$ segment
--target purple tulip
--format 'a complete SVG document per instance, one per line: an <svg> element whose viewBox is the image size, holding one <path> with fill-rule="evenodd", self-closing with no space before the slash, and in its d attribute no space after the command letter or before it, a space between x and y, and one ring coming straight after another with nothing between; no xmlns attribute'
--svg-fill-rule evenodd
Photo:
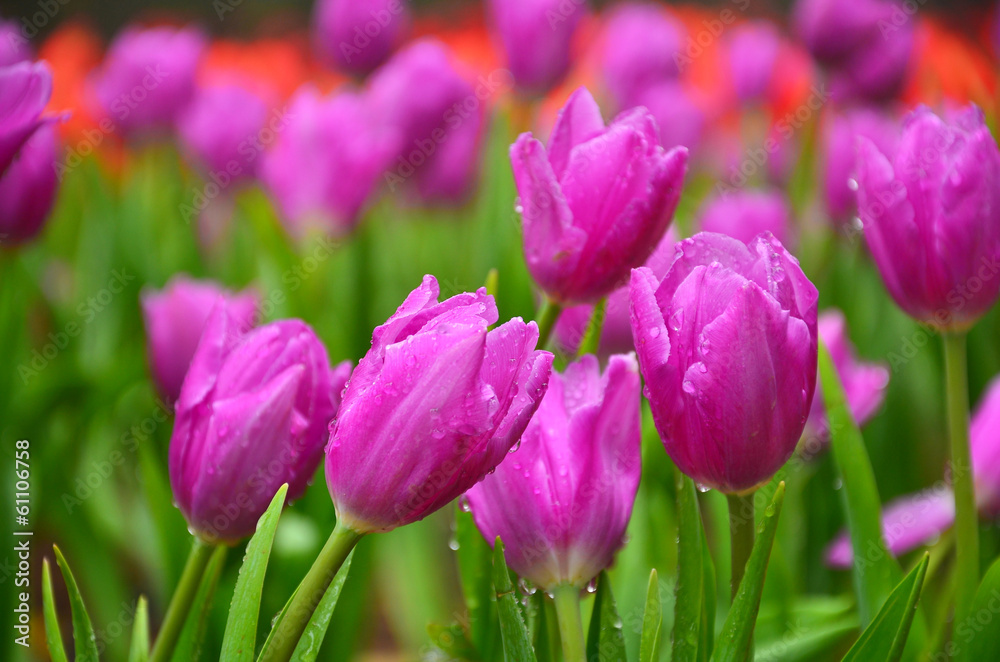
<svg viewBox="0 0 1000 662"><path fill-rule="evenodd" d="M954 499L950 485L942 481L933 487L918 493L902 497L888 504L883 511L883 533L890 551L897 556L926 543L950 528L955 518ZM972 418L970 429L970 446L977 507L982 518L995 519L1000 513L1000 376L992 381ZM827 561L832 567L849 568L854 557L848 533L842 533L828 548Z"/></svg>
<svg viewBox="0 0 1000 662"><path fill-rule="evenodd" d="M0 176L6 171L23 145L40 127L53 119L40 116L51 96L52 88L52 74L47 65L41 62L37 63L22 62L8 67L0 67Z"/></svg>
<svg viewBox="0 0 1000 662"><path fill-rule="evenodd" d="M170 402L176 401L206 324L215 306L222 303L230 325L244 333L252 328L257 316L257 294L250 289L234 295L212 281L195 281L183 276L176 276L160 291L147 290L142 293L141 300L147 336L147 353L154 379L162 395Z"/></svg>
<svg viewBox="0 0 1000 662"><path fill-rule="evenodd" d="M679 198L687 164L687 149L679 146L667 152L660 145L655 121L643 107L624 112L606 128L596 102L586 89L580 88L570 97L558 117L547 148L530 133L522 134L509 150L522 211L525 252L530 273L550 298L562 304L593 302L625 283L630 268L643 264L659 242L670 223Z"/></svg>
<svg viewBox="0 0 1000 662"><path fill-rule="evenodd" d="M182 111L177 121L178 134L184 146L205 173L222 187L254 177L261 152L259 136L267 118L268 108L264 100L252 92L235 85L226 85L199 89L190 105Z"/></svg>
<svg viewBox="0 0 1000 662"><path fill-rule="evenodd" d="M577 25L586 12L586 0L488 0L487 7L495 39L500 43L517 88L527 95L543 95L561 81L570 67L570 49Z"/></svg>
<svg viewBox="0 0 1000 662"><path fill-rule="evenodd" d="M94 93L104 116L126 135L168 130L172 127L179 113L192 98L195 91L195 71L205 48L205 37L200 31L191 28L179 29L164 27L145 29L129 26L111 44L102 66L93 79Z"/></svg>
<svg viewBox="0 0 1000 662"><path fill-rule="evenodd" d="M404 48L374 74L370 82L368 98L379 122L397 132L401 139L395 161L385 177L390 192L394 192L412 178L419 196L426 201L460 201L466 197L478 173L479 145L484 113L485 91L476 89L457 68L447 47L437 40L423 39Z"/></svg>
<svg viewBox="0 0 1000 662"><path fill-rule="evenodd" d="M635 93L635 106L644 107L655 120L659 131L661 145L682 145L692 154L698 154L703 138L708 118L705 112L680 81L669 80L649 86Z"/></svg>
<svg viewBox="0 0 1000 662"><path fill-rule="evenodd" d="M630 294L633 334L653 416L666 450L677 466L699 484L729 493L749 491L770 479L792 454L802 432L813 397L817 367L817 290L804 274L797 261L769 234L760 235L748 245L725 235L702 233L678 243L674 262L661 282L647 267L633 271Z"/></svg>
<svg viewBox="0 0 1000 662"><path fill-rule="evenodd" d="M170 444L169 469L174 496L192 531L207 541L237 541L250 535L280 485L289 483L287 498L291 502L303 494L320 461L328 422L336 415L342 390L351 369L347 361L331 370L325 348L308 325L296 319L273 322L243 335L223 306L217 306L209 318L184 383L176 408L176 419Z"/></svg>
<svg viewBox="0 0 1000 662"><path fill-rule="evenodd" d="M889 378L889 370L883 364L862 362L856 357L854 348L847 334L846 321L842 312L835 308L822 313L818 320L819 337L828 350L843 386L848 406L854 419L859 425L863 425L877 412L883 401ZM806 426L814 431L822 442L826 440L828 433L826 415L820 384L817 389Z"/></svg>
<svg viewBox="0 0 1000 662"><path fill-rule="evenodd" d="M760 20L745 23L734 28L728 35L728 51L729 67L738 99L745 102L764 97L769 89L781 46L781 36L776 26L769 21Z"/></svg>
<svg viewBox="0 0 1000 662"><path fill-rule="evenodd" d="M867 243L889 292L902 309L917 320L947 330L961 330L972 326L996 301L1000 290L1000 150L985 124L981 110L972 105L948 123L925 108L916 109L905 122L898 149L885 154L863 137L859 139L857 171L859 212Z"/></svg>
<svg viewBox="0 0 1000 662"><path fill-rule="evenodd" d="M259 174L276 204L287 227L293 235L302 237L311 226L319 226L334 234L346 233L354 227L398 145L398 139L394 132L378 126L373 119L370 106L361 95L345 91L323 99L313 87L304 87L297 92L289 104L287 122L261 163Z"/></svg>
<svg viewBox="0 0 1000 662"><path fill-rule="evenodd" d="M700 213L700 227L702 231L729 235L748 245L759 233L770 232L783 245L791 245L792 222L790 206L784 194L776 189L767 190L742 189L731 192L725 192L708 199L704 204Z"/></svg>
<svg viewBox="0 0 1000 662"><path fill-rule="evenodd" d="M634 348L629 313L629 289L627 285L612 292L608 297L598 350L598 354L603 357L631 352ZM586 332L588 324L593 314L594 305L584 304L563 310L553 330L553 337L557 345L563 353L570 355L576 354ZM666 232L657 247L644 264L658 277L664 276L673 260L676 237L672 226Z"/></svg>
<svg viewBox="0 0 1000 662"><path fill-rule="evenodd" d="M793 19L798 33L814 57L831 71L833 93L839 98L857 97L874 101L890 99L898 95L905 80L915 39L912 21L903 4L892 0L851 0L845 3L834 0L799 0L795 8Z"/></svg>
<svg viewBox="0 0 1000 662"><path fill-rule="evenodd" d="M623 540L640 480L640 382L635 357L631 354L612 356L602 376L595 356L587 355L566 367L564 375L553 372L547 393L524 432L518 450L466 494L477 527L492 546L498 535L504 543L507 563L521 577L548 591L565 583L581 588L611 563Z"/></svg>
<svg viewBox="0 0 1000 662"><path fill-rule="evenodd" d="M602 64L604 84L620 109L642 104L637 95L651 86L678 78L680 71L680 57L686 36L685 27L659 6L645 3L626 2L616 6L607 19L604 35Z"/></svg>
<svg viewBox="0 0 1000 662"><path fill-rule="evenodd" d="M822 130L822 152L825 156L824 191L828 212L835 221L842 222L855 213L857 208L856 180L857 138L862 136L873 142L882 153L892 153L896 149L898 126L890 117L873 109L861 108L842 114L832 114Z"/></svg>
<svg viewBox="0 0 1000 662"><path fill-rule="evenodd" d="M11 243L17 244L30 240L39 233L52 208L58 184L55 164L58 141L54 124L46 123L35 131L23 145L13 162L0 177L0 245Z"/></svg>
<svg viewBox="0 0 1000 662"><path fill-rule="evenodd" d="M539 335L536 324L514 319L488 332L499 317L493 298L484 291L460 294L438 303L439 287L433 276L425 276L421 285L411 293L394 314L373 333L372 346L350 378L339 417L331 426L326 465L327 482L340 522L359 533L387 531L425 517L461 495L499 464L520 438L546 389L553 355L534 349Z"/></svg>
<svg viewBox="0 0 1000 662"><path fill-rule="evenodd" d="M20 26L16 22L0 19L0 67L5 67L34 59L32 49Z"/></svg>
<svg viewBox="0 0 1000 662"><path fill-rule="evenodd" d="M362 75L368 74L387 59L393 50L402 40L409 26L410 18L406 0L319 0L315 7L314 30L314 41L319 52L326 58L347 72Z"/></svg>

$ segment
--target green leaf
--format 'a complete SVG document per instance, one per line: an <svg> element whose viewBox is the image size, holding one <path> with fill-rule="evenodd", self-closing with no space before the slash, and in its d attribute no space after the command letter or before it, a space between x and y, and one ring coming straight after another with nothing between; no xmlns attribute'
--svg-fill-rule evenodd
<svg viewBox="0 0 1000 662"><path fill-rule="evenodd" d="M588 660L609 660L622 661L626 660L625 643L622 628L622 620L618 612L606 571L602 571L598 577L597 588L586 645L586 656Z"/></svg>
<svg viewBox="0 0 1000 662"><path fill-rule="evenodd" d="M706 558L703 547L704 535L694 482L675 468L678 532L679 537L677 581L675 591L674 623L671 659L676 662L694 662L699 659L699 652L702 635L703 609L706 592L703 564Z"/></svg>
<svg viewBox="0 0 1000 662"><path fill-rule="evenodd" d="M514 590L505 561L502 542L498 536L495 543L493 558L493 581L506 662L537 662L532 648L527 630L514 596Z"/></svg>
<svg viewBox="0 0 1000 662"><path fill-rule="evenodd" d="M763 660L780 660L784 662L811 662L829 655L830 650L838 650L839 642L855 635L858 628L858 620L856 615L851 615L828 622L822 622L799 627L767 645L757 645L756 658Z"/></svg>
<svg viewBox="0 0 1000 662"><path fill-rule="evenodd" d="M707 542L706 532L703 528L701 532L702 544L702 602L698 652L698 662L708 662L713 652L715 633L716 609L716 578L712 555Z"/></svg>
<svg viewBox="0 0 1000 662"><path fill-rule="evenodd" d="M472 642L482 658L489 661L502 659L502 647L496 611L496 603L492 595L493 584L492 577L492 550L475 525L471 514L458 506L456 510L456 540L458 547L456 553L462 590L469 616L469 629Z"/></svg>
<svg viewBox="0 0 1000 662"><path fill-rule="evenodd" d="M538 662L558 662L561 657L560 641L558 628L558 624L553 601L546 599L544 591L536 591L530 598L529 604L536 618L533 624L532 637L533 645Z"/></svg>
<svg viewBox="0 0 1000 662"><path fill-rule="evenodd" d="M275 533L289 485L285 484L278 489L267 509L258 522L256 531L249 541L234 591L228 617L221 651L220 662L252 662L255 656L256 636L264 579Z"/></svg>
<svg viewBox="0 0 1000 662"><path fill-rule="evenodd" d="M599 300L593 308L582 339L578 348L577 356L581 357L587 354L596 354L599 346L603 324L606 316L607 298L605 297Z"/></svg>
<svg viewBox="0 0 1000 662"><path fill-rule="evenodd" d="M341 566L309 621L292 655L292 662L313 662L319 654L327 630L344 585L347 579L353 555L353 550Z"/></svg>
<svg viewBox="0 0 1000 662"><path fill-rule="evenodd" d="M954 627L953 642L962 649L966 649L962 658L971 662L986 660L1000 660L1000 628L995 625L1000 597L1000 559L996 559L989 568L978 589L967 618ZM983 619L988 623L983 626Z"/></svg>
<svg viewBox="0 0 1000 662"><path fill-rule="evenodd" d="M47 646L52 662L68 662L61 635L51 579L50 563L46 557L43 561L43 612Z"/></svg>
<svg viewBox="0 0 1000 662"><path fill-rule="evenodd" d="M923 585L930 555L925 553L923 559L902 581L892 592L876 616L844 657L842 662L865 662L869 660L884 660L888 662L897 662L902 656L913 620L916 613L916 607ZM976 658L985 660L990 658Z"/></svg>
<svg viewBox="0 0 1000 662"><path fill-rule="evenodd" d="M73 626L73 633L76 662L98 662L99 656L93 626L75 579L60 549L54 545L53 547L58 565L63 576L69 594Z"/></svg>
<svg viewBox="0 0 1000 662"><path fill-rule="evenodd" d="M133 628L132 638L130 643L129 662L147 662L150 651L148 610L148 605L145 596L140 596L138 600Z"/></svg>
<svg viewBox="0 0 1000 662"><path fill-rule="evenodd" d="M841 491L844 501L848 528L854 553L854 584L862 625L867 626L902 576L902 570L887 548L882 533L880 500L871 464L859 429L847 405L846 397L838 374L827 349L821 343L819 351L819 370L824 402L828 418L833 452L843 486Z"/></svg>
<svg viewBox="0 0 1000 662"><path fill-rule="evenodd" d="M662 609L657 571L654 567L650 574L641 634L639 662L655 662L659 660L659 652L660 632L662 624Z"/></svg>
<svg viewBox="0 0 1000 662"><path fill-rule="evenodd" d="M450 660L475 661L479 659L474 645L468 640L465 631L459 623L453 623L447 626L433 623L428 625L428 632L434 645L448 655Z"/></svg>
<svg viewBox="0 0 1000 662"><path fill-rule="evenodd" d="M714 652L711 659L717 662L741 662L750 656L753 646L753 637L769 558L774 539L785 490L784 483L779 483L771 502L766 508L760 523L744 576L725 622Z"/></svg>
<svg viewBox="0 0 1000 662"><path fill-rule="evenodd" d="M278 625L286 615L289 608L298 590L297 586L277 616L272 621L270 630L261 649L262 652L267 650L272 638L277 630ZM258 656L257 659L260 660L262 656Z"/></svg>
<svg viewBox="0 0 1000 662"><path fill-rule="evenodd" d="M213 550L205 569L182 630L170 659L174 662L193 662L200 658L206 627L214 596L229 548L225 545L218 545Z"/></svg>

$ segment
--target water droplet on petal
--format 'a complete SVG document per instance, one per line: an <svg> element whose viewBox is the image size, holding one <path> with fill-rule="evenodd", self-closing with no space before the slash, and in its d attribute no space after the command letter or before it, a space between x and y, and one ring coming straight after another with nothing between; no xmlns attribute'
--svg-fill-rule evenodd
<svg viewBox="0 0 1000 662"><path fill-rule="evenodd" d="M685 380L682 384L682 388L686 393L691 394L695 394L695 388L693 383L689 380Z"/></svg>
<svg viewBox="0 0 1000 662"><path fill-rule="evenodd" d="M588 582L586 589L587 593L595 593L597 589L597 578L595 577Z"/></svg>

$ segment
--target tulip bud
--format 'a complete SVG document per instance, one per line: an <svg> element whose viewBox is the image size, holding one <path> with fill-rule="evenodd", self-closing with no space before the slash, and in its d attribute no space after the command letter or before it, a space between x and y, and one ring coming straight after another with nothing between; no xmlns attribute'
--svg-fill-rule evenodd
<svg viewBox="0 0 1000 662"><path fill-rule="evenodd" d="M33 59L33 54L28 40L22 35L20 27L16 22L0 19L0 67L5 67Z"/></svg>
<svg viewBox="0 0 1000 662"><path fill-rule="evenodd" d="M290 502L303 494L320 461L328 422L335 416L351 365L345 362L331 370L325 348L311 329L300 320L284 320L268 324L242 335L223 306L216 307L209 319L184 382L176 408L176 419L170 445L169 468L174 496L192 531L209 542L234 542L250 535L277 490L284 482L289 484L287 498Z"/></svg>
<svg viewBox="0 0 1000 662"><path fill-rule="evenodd" d="M609 565L623 542L641 474L639 374L634 355L613 355L602 377L596 357L588 354L567 367L564 374L552 373L548 391L524 432L519 448L490 475L466 493L475 523L491 545L499 535L504 544L507 563L519 576L548 591L563 583L582 587Z"/></svg>
<svg viewBox="0 0 1000 662"><path fill-rule="evenodd" d="M1000 292L1000 151L978 108L971 106L951 122L945 122L924 107L913 112L906 120L897 150L883 154L872 142L860 137L858 151L858 207L868 246L889 292L902 309L917 320L944 330L960 331L971 327L996 301Z"/></svg>
<svg viewBox="0 0 1000 662"><path fill-rule="evenodd" d="M486 97L492 86L502 84L502 78L480 78L479 87L474 88L465 72L460 70L445 45L434 39L423 39L404 48L372 76L367 97L380 124L394 130L400 138L394 162L385 174L389 192L394 193L412 180L418 195L425 201L458 202L467 196L478 174L479 147Z"/></svg>
<svg viewBox="0 0 1000 662"><path fill-rule="evenodd" d="M193 100L181 113L177 121L177 131L182 144L206 175L222 188L253 177L263 149L258 138L267 118L268 108L265 102L256 94L236 85L222 85L199 89Z"/></svg>
<svg viewBox="0 0 1000 662"><path fill-rule="evenodd" d="M147 335L147 354L155 382L162 395L170 402L176 401L206 324L214 308L219 304L228 317L229 326L243 334L253 327L257 313L257 295L249 290L233 295L213 282L192 280L182 276L176 276L160 291L147 290L143 292L141 300Z"/></svg>
<svg viewBox="0 0 1000 662"><path fill-rule="evenodd" d="M667 152L660 145L655 121L643 107L624 112L606 128L596 102L585 88L576 90L560 113L547 148L529 133L522 134L511 148L510 153L522 212L525 253L529 271L548 296L563 305L597 301L625 282L630 268L641 265L659 242L670 223L679 198L687 163L687 149L678 146Z"/></svg>
<svg viewBox="0 0 1000 662"><path fill-rule="evenodd" d="M602 53L604 83L619 108L627 108L642 104L637 95L649 87L678 77L685 57L681 56L686 34L684 26L663 8L654 4L623 2L613 9L605 24Z"/></svg>
<svg viewBox="0 0 1000 662"><path fill-rule="evenodd" d="M682 471L702 485L733 494L751 490L770 479L794 451L812 402L817 370L817 291L794 259L771 234L760 235L748 245L721 234L701 233L677 244L675 259L662 282L647 267L633 271L630 293L632 329L653 417L668 454Z"/></svg>
<svg viewBox="0 0 1000 662"><path fill-rule="evenodd" d="M343 92L324 99L313 87L306 86L300 89L290 101L285 124L270 150L265 153L259 174L280 212L283 221L291 234L301 238L310 227L318 226L335 235L344 234L352 229L398 147L398 138L394 132L378 126L371 116L371 108L363 96L352 92Z"/></svg>
<svg viewBox="0 0 1000 662"><path fill-rule="evenodd" d="M176 29L168 27L145 29L129 26L111 44L102 66L93 79L94 92L104 115L127 136L145 132L170 130L180 112L193 96L195 71L205 48L205 36L196 29Z"/></svg>
<svg viewBox="0 0 1000 662"><path fill-rule="evenodd" d="M407 0L321 0L316 4L313 25L316 48L322 56L347 72L362 75L368 74L387 59L392 51L402 40L409 26L410 19Z"/></svg>
<svg viewBox="0 0 1000 662"><path fill-rule="evenodd" d="M790 206L784 194L776 190L761 190L745 189L726 193L711 198L705 202L700 213L700 227L702 231L728 235L744 243L749 243L758 235L764 232L769 232L783 245L789 245L792 227Z"/></svg>
<svg viewBox="0 0 1000 662"><path fill-rule="evenodd" d="M23 145L11 165L0 176L0 245L11 243L20 243L31 239L39 233L53 206L57 185L57 177L55 167L57 142L55 125L47 123L37 129Z"/></svg>
<svg viewBox="0 0 1000 662"><path fill-rule="evenodd" d="M825 156L824 188L827 210L834 221L842 222L857 212L857 182L856 175L857 151L857 139L862 136L873 142L882 153L893 153L896 149L898 125L887 115L871 109L857 109L844 114L831 114L822 131L822 152Z"/></svg>
<svg viewBox="0 0 1000 662"><path fill-rule="evenodd" d="M932 488L894 500L883 508L882 528L888 548L892 554L898 556L930 541L950 528L955 520L954 498L950 484L940 482ZM1000 375L992 380L972 417L970 428L970 448L977 508L982 519L995 520L1000 513ZM844 531L827 549L827 563L834 567L845 568L852 564L853 552L849 536Z"/></svg>
<svg viewBox="0 0 1000 662"><path fill-rule="evenodd" d="M570 50L573 37L579 22L586 12L586 0L488 0L487 7L495 40L499 42L506 57L506 63L514 77L516 88L529 95L543 95L561 81L570 67Z"/></svg>
<svg viewBox="0 0 1000 662"><path fill-rule="evenodd" d="M765 97L770 87L781 46L781 35L774 24L766 20L759 20L742 24L732 29L728 36L728 60L734 87L738 99L744 102Z"/></svg>
<svg viewBox="0 0 1000 662"><path fill-rule="evenodd" d="M23 62L7 67L0 67L0 139L0 176L6 171L25 142L42 126L50 120L40 116L52 94L52 75L46 63Z"/></svg>
<svg viewBox="0 0 1000 662"><path fill-rule="evenodd" d="M438 302L439 287L433 276L427 276L387 321L373 332L372 346L350 378L339 417L331 426L326 465L327 483L341 523L359 533L386 531L421 519L455 499L499 465L519 439L545 391L553 355L534 349L539 335L536 325L516 318L488 332L487 328L499 319L494 299L482 289Z"/></svg>

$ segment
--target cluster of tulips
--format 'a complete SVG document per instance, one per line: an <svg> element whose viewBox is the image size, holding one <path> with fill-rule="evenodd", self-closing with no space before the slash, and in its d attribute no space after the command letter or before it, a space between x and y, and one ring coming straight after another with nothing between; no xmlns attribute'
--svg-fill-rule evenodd
<svg viewBox="0 0 1000 662"><path fill-rule="evenodd" d="M1000 378L994 380L970 419L965 335L1000 299L1000 151L982 110L974 104L912 109L901 119L888 108L904 94L918 36L910 6L890 0L799 0L792 19L803 48L768 21L739 21L723 16L730 102L751 109L780 93L794 99L791 113L768 123L764 173L708 129L721 113L688 80L703 43L660 5L621 3L602 16L593 69L603 85L575 86L571 45L582 29L597 30L584 1L494 0L485 8L506 66L478 75L443 42L428 36L403 44L415 21L403 0L319 0L311 29L321 59L341 72L285 95L266 81L205 67L208 38L195 28L131 28L119 35L79 91L86 128L53 104L53 71L25 47L16 23L0 24L0 201L2 244L27 244L41 232L67 168L58 142L93 129L137 144L171 134L207 184L177 215L194 223L207 255L224 242L238 192L260 182L290 238L349 235L384 188L412 204L460 205L474 189L489 111L506 103L515 129L544 126L547 104L559 108L544 140L527 131L508 142L517 202L525 263L539 295L536 320L506 319L495 300L497 281L443 298L437 278L429 274L372 334L365 356L333 365L318 333L302 319L267 320L259 292L176 275L161 289L146 287L141 298L150 374L173 414L169 453L169 487L193 538L192 552L152 645L140 642L134 659L171 660L215 550L251 539L223 641L222 660L308 660L306 640L324 635L353 550L362 538L412 524L457 501L495 552L488 617L499 624L501 657L471 628L459 628L447 654L468 660L626 660L606 574L623 546L642 474L643 409L647 407L676 473L680 553L671 646L660 645L660 601L654 577L642 627L641 662L659 660L669 647L673 660L751 660L755 624L790 463L807 462L832 445L844 486L848 530L829 545L827 563L854 568L862 632L845 660L908 659L942 650L961 659L1000 659L997 627L959 649L961 628L1000 587L1000 565L983 574L978 519L1000 513ZM843 312L819 309L820 294L793 253L803 238L791 220L804 210L782 190L798 175L791 125L811 122L823 161L822 212L848 240L861 234L890 296L906 314L944 338L950 469L942 486L881 507L857 427L878 411L889 382L889 367L857 359ZM328 539L260 646L255 639L263 571L279 511L304 495L321 464L337 518ZM954 526L956 536L949 633L931 642L916 604L928 563L923 558L906 577L893 557L927 543ZM732 604L720 630L706 604L711 574L697 492L724 492L730 508ZM692 234L672 222L694 172L712 182ZM508 569L555 611L559 654L545 639L544 617L515 601ZM795 114L813 100L837 104L823 124ZM65 659L57 622L45 613L52 659ZM586 635L580 597L597 590L598 600ZM819 63L826 82L817 88L802 70ZM746 188L738 181L760 176L768 185ZM85 636L76 642L78 660L90 650Z"/></svg>

